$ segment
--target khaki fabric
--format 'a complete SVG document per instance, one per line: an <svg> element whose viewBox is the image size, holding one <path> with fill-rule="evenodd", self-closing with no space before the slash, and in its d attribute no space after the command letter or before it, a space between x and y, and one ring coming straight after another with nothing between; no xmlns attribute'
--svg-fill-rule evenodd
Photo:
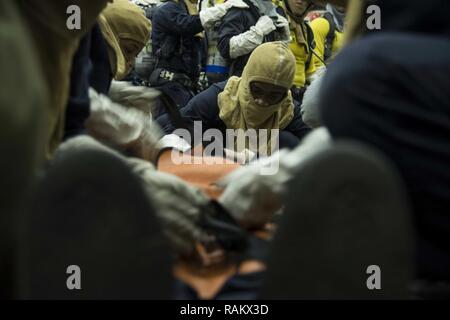
<svg viewBox="0 0 450 320"><path fill-rule="evenodd" d="M360 37L363 33L365 29L364 20L364 15L363 13L366 6L366 0L349 0L349 3L347 11L347 27L344 39L344 43L348 43Z"/></svg>
<svg viewBox="0 0 450 320"><path fill-rule="evenodd" d="M306 28L304 19L305 17L303 16L299 17L294 15L287 7L284 2L280 4L280 5L287 14L287 19L288 17L289 24L291 31L295 33L296 43L301 44L307 45L306 32Z"/></svg>
<svg viewBox="0 0 450 320"><path fill-rule="evenodd" d="M296 23L292 23L292 19L289 19L290 23L291 35L291 40L289 46L293 53L295 57L296 61L296 73L294 81L294 85L299 88L306 87L308 78L312 76L316 72L317 58L314 54L311 54L311 60L309 65L307 68L307 62L310 56L310 49L306 39L307 39L306 22L305 22L300 25Z"/></svg>
<svg viewBox="0 0 450 320"><path fill-rule="evenodd" d="M189 14L192 15L197 15L199 14L198 9L198 4L197 6L198 1L184 0L184 2L187 8Z"/></svg>
<svg viewBox="0 0 450 320"><path fill-rule="evenodd" d="M151 26L150 22L146 17L142 9L128 0L115 0L113 3L109 4L101 14L99 18L99 22L102 33L108 45L108 51L113 75L116 80L121 80L126 77L130 70L129 64L124 53L126 49L121 47L121 40L133 40L143 47L147 44L150 34Z"/></svg>
<svg viewBox="0 0 450 320"><path fill-rule="evenodd" d="M31 40L23 26L24 22L18 12L15 1L7 0L0 0L0 69L2 73L2 78L0 88L0 118L2 122L0 128L0 144L1 148L0 167L0 234L0 300L7 299L13 299L13 272L17 267L14 263L14 244L13 240L17 229L16 225L19 214L23 206L27 204L26 195L38 168L44 156L42 147L45 143L45 126L47 97L37 60L32 47Z"/></svg>
<svg viewBox="0 0 450 320"><path fill-rule="evenodd" d="M281 42L270 42L261 45L254 50L250 57L241 77L231 77L228 82L223 92L218 95L219 116L224 122L228 129L241 129L245 131L249 129L283 129L287 127L294 117L293 101L289 90L287 97L278 104L267 107L258 106L255 102L250 91L250 83L256 81L271 84L285 88L288 90L292 87L294 79L296 66L295 58L287 45Z"/></svg>
<svg viewBox="0 0 450 320"><path fill-rule="evenodd" d="M30 181L36 168L42 161L44 157L45 131L47 111L45 108L48 103L43 77L29 36L23 26L23 21L17 10L15 2L7 0L0 0L0 70L2 70L2 82L0 88L0 118L2 122L0 129L0 144L2 148L2 155L0 159L1 179L1 189L0 202L2 206L14 200L16 191L24 192L24 181ZM7 210L2 207L1 214L6 213Z"/></svg>
<svg viewBox="0 0 450 320"><path fill-rule="evenodd" d="M47 141L45 147L46 157L50 157L61 141L63 136L65 113L69 94L70 76L73 57L78 47L80 39L89 31L108 0L17 0L16 3L23 17L34 44L33 51L38 55L38 63L42 70L49 100L47 105L48 125ZM81 11L81 30L68 30L67 21L71 15L66 12L71 5L77 5Z"/></svg>

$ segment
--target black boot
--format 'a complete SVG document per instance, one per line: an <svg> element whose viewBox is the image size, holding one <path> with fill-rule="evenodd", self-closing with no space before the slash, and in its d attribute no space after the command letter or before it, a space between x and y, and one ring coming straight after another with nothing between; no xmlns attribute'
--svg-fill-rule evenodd
<svg viewBox="0 0 450 320"><path fill-rule="evenodd" d="M337 143L304 163L297 176L289 187L289 193L286 202L286 211L280 222L274 241L268 265L267 276L261 297L269 299L375 299L408 298L408 287L412 274L411 217L402 184L395 170L385 158L371 149L353 143Z"/></svg>
<svg viewBox="0 0 450 320"><path fill-rule="evenodd" d="M22 221L23 232L20 244L19 275L19 298L24 299L166 299L171 297L172 289L171 263L168 249L150 203L142 188L141 181L130 172L124 161L106 152L93 150L69 150L51 167L36 191L33 209Z"/></svg>

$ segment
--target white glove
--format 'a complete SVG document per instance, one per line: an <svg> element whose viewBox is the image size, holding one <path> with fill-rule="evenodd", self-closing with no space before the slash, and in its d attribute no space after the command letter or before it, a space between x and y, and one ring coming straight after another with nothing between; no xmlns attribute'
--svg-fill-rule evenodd
<svg viewBox="0 0 450 320"><path fill-rule="evenodd" d="M238 222L243 228L260 228L270 221L274 213L282 207L281 196L285 182L289 179L290 175L284 168L279 165L280 158L285 157L288 153L285 149L269 157L259 160L237 170L228 175L216 184L225 189L219 200L219 201ZM275 174L269 175L263 175L264 169L269 167L278 168Z"/></svg>
<svg viewBox="0 0 450 320"><path fill-rule="evenodd" d="M175 134L168 134L170 135L166 135L158 142L158 146L161 151L167 149L172 149L177 150L183 153L185 153L192 149L190 144L185 140Z"/></svg>
<svg viewBox="0 0 450 320"><path fill-rule="evenodd" d="M233 7L245 9L249 8L249 6L241 0L229 0L223 4L212 6L214 7L206 8L202 9L199 14L202 26L206 29L210 28L223 17L224 17L227 12Z"/></svg>
<svg viewBox="0 0 450 320"><path fill-rule="evenodd" d="M264 15L265 16L261 16L254 27L256 32L260 33L261 35L265 36L269 34L277 28L274 23L272 19L268 16Z"/></svg>
<svg viewBox="0 0 450 320"><path fill-rule="evenodd" d="M152 116L154 108L157 106L157 99L161 92L156 89L143 86L135 86L130 83L122 81L113 81L109 92L109 96L113 102L115 102L127 107L130 107L138 109L144 112L148 116Z"/></svg>
<svg viewBox="0 0 450 320"><path fill-rule="evenodd" d="M279 40L284 41L290 42L290 29L288 20L282 16L278 14L277 16L277 20L275 23L276 28L282 30L282 39Z"/></svg>
<svg viewBox="0 0 450 320"><path fill-rule="evenodd" d="M156 0L133 0L132 2L138 5L144 5L142 6L156 4L159 2Z"/></svg>
<svg viewBox="0 0 450 320"><path fill-rule="evenodd" d="M248 149L246 149L240 152L238 152L228 149L224 148L225 157L230 160L234 161L242 165L247 164L254 160L256 158L257 154L254 152Z"/></svg>
<svg viewBox="0 0 450 320"><path fill-rule="evenodd" d="M243 1L241 0L227 0L226 2L222 4L222 5L226 6L227 10L228 10L234 7L237 8L246 9L250 7Z"/></svg>
<svg viewBox="0 0 450 320"><path fill-rule="evenodd" d="M272 19L267 16L262 16L258 21L255 26L253 26L246 32L231 38L229 46L230 48L230 58L235 59L239 57L247 54L251 52L258 46L263 42L265 36L276 29Z"/></svg>
<svg viewBox="0 0 450 320"><path fill-rule="evenodd" d="M140 110L132 108L126 108L121 105L114 103L107 97L98 93L92 89L90 90L91 108L91 112L90 116L86 122L86 128L91 135L100 141L110 146L116 147L123 150L130 150L137 157L151 161L154 161L159 152L157 144L162 135L160 128L150 117Z"/></svg>
<svg viewBox="0 0 450 320"><path fill-rule="evenodd" d="M278 28L282 28L289 27L289 23L287 19L282 16L278 14L277 17L277 21L275 22L275 26Z"/></svg>

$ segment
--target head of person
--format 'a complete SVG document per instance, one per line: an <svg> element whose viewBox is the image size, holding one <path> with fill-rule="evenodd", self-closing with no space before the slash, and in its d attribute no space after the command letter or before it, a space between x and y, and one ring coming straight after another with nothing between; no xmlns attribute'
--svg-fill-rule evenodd
<svg viewBox="0 0 450 320"><path fill-rule="evenodd" d="M343 32L345 24L346 8L347 7L339 6L334 6L330 4L326 4L326 12L330 14L333 18L337 29L339 32Z"/></svg>
<svg viewBox="0 0 450 320"><path fill-rule="evenodd" d="M286 44L279 42L271 42L260 45L253 51L244 70L239 84L238 95L241 107L247 122L256 125L255 129L259 129L261 124L274 115L284 111L282 107L288 107L292 105L292 101L290 98L290 90L293 85L296 65L294 56Z"/></svg>
<svg viewBox="0 0 450 320"><path fill-rule="evenodd" d="M285 3L288 11L293 15L297 17L303 17L312 9L314 5L311 1L307 0L285 0Z"/></svg>
<svg viewBox="0 0 450 320"><path fill-rule="evenodd" d="M242 152L245 148L258 153L265 152L272 153L275 149L277 140L273 130L283 130L289 125L294 117L294 106L290 90L293 86L296 64L294 55L285 42L268 42L257 47L250 56L241 77L230 77L224 89L218 96L219 117L230 130L234 130L237 135L234 140L234 151ZM227 149L233 149L231 141L227 141ZM262 140L257 138L267 139L267 146Z"/></svg>
<svg viewBox="0 0 450 320"><path fill-rule="evenodd" d="M149 40L151 26L142 9L136 5L127 0L116 0L109 4L102 13L99 18L99 23L104 37L108 46L108 51L113 77L117 80L121 80L126 77L133 67L135 62L136 57Z"/></svg>
<svg viewBox="0 0 450 320"><path fill-rule="evenodd" d="M282 130L287 127L294 117L294 107L290 90L293 85L296 65L295 58L287 44L282 42L268 42L257 47L250 56L241 77L231 77L224 89L218 96L219 117L225 124L227 128L242 132L246 135L251 135L255 132L261 138L260 134L267 133L267 151L270 155L273 150L276 140L272 140L272 130ZM265 144L260 139L255 146L255 138L251 141L252 146L248 145L248 139L238 134L235 143L235 150L240 152L247 148L254 152L262 152Z"/></svg>

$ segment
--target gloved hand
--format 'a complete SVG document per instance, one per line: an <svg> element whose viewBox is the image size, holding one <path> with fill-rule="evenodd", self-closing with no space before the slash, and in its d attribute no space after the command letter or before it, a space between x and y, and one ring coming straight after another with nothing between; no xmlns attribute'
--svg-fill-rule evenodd
<svg viewBox="0 0 450 320"><path fill-rule="evenodd" d="M223 4L228 10L234 7L239 8L246 9L250 7L243 1L241 0L228 0Z"/></svg>
<svg viewBox="0 0 450 320"><path fill-rule="evenodd" d="M179 151L183 153L185 153L191 150L191 146L188 142L177 135L175 134L169 134L161 138L157 145L161 151L168 149L174 149Z"/></svg>
<svg viewBox="0 0 450 320"><path fill-rule="evenodd" d="M96 92L90 88L91 112L90 116L86 122L86 128L89 134L101 142L109 146L113 146L121 150L129 150L134 156L151 161L155 160L159 152L158 142L163 135L158 125L148 116L143 111L133 108L127 108L119 104L113 102L107 97Z"/></svg>
<svg viewBox="0 0 450 320"><path fill-rule="evenodd" d="M246 9L250 7L241 0L229 0L222 4L207 8L202 9L199 14L202 26L206 29L210 28L224 16L227 12L229 10L234 7L239 8Z"/></svg>
<svg viewBox="0 0 450 320"><path fill-rule="evenodd" d="M290 32L289 23L287 19L282 16L278 14L277 16L277 20L275 23L276 28L282 31L282 39L279 40L283 41L290 41Z"/></svg>
<svg viewBox="0 0 450 320"><path fill-rule="evenodd" d="M275 22L275 26L278 28L282 28L289 27L289 23L287 19L284 17L278 14L277 17L277 21Z"/></svg>
<svg viewBox="0 0 450 320"><path fill-rule="evenodd" d="M330 134L326 128L321 128L315 130L306 137L298 147L291 151L285 149L278 152L267 158L259 159L229 174L218 182L217 186L224 189L219 201L241 225L246 228L258 228L268 223L273 215L282 205L282 200L288 189L288 183L299 171L305 163L319 152L331 146L332 142Z"/></svg>
<svg viewBox="0 0 450 320"><path fill-rule="evenodd" d="M208 242L210 237L202 228L199 223L203 215L215 214L210 204L210 200L200 189L190 185L183 180L173 175L161 172L155 171L149 163L138 159L128 159L127 163L132 168L133 172L141 178L143 182L144 189L152 201L157 216L161 224L162 229L176 254L188 256L192 253L197 242Z"/></svg>
<svg viewBox="0 0 450 320"><path fill-rule="evenodd" d="M157 99L161 92L153 88L142 86L135 86L130 83L122 81L113 81L109 92L109 96L112 101L126 107L139 109L144 112L147 116L151 117L154 109L157 105Z"/></svg>
<svg viewBox="0 0 450 320"><path fill-rule="evenodd" d="M272 19L268 16L265 15L260 17L255 26L253 27L255 31L263 36L265 36L269 34L273 31L277 29Z"/></svg>
<svg viewBox="0 0 450 320"><path fill-rule="evenodd" d="M265 36L275 30L276 30L276 26L271 18L267 16L261 16L255 26L250 27L250 30L243 33L235 36L230 39L230 58L235 59L239 57L247 54L251 52L258 46L263 43Z"/></svg>
<svg viewBox="0 0 450 320"><path fill-rule="evenodd" d="M133 0L132 2L138 5L147 6L145 5L150 5L155 3L155 1L151 0Z"/></svg>
<svg viewBox="0 0 450 320"><path fill-rule="evenodd" d="M258 160L231 173L219 181L217 185L225 190L219 199L219 201L238 222L243 228L260 228L270 221L274 213L279 210L282 205L282 196L286 181L289 180L290 173L280 166L277 163L288 154L288 151L283 150L266 159ZM271 167L275 169L279 167L276 174L268 175L263 174L266 168Z"/></svg>

